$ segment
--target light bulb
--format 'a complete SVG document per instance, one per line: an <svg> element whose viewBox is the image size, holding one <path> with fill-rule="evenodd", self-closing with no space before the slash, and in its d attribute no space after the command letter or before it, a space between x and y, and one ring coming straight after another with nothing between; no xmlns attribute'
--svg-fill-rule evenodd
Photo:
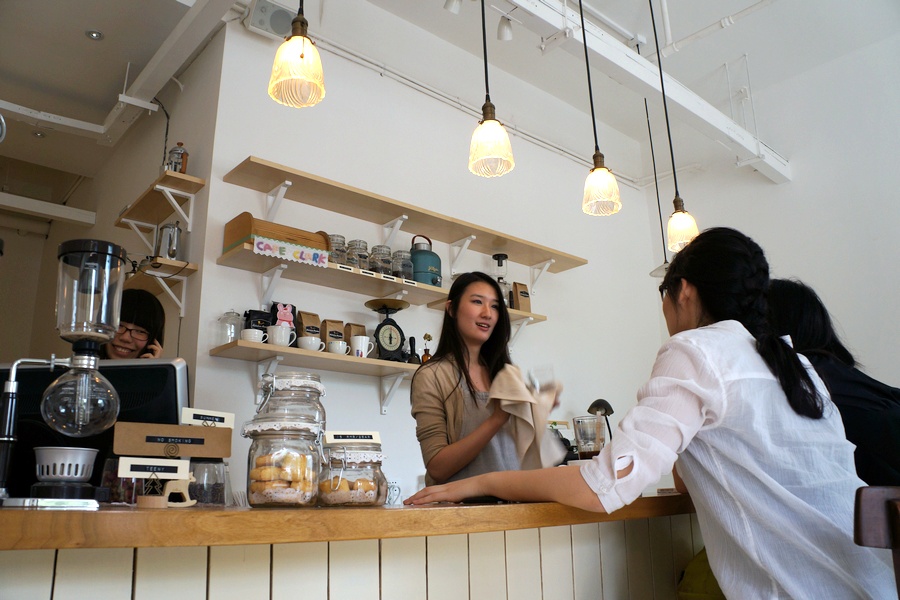
<svg viewBox="0 0 900 600"><path fill-rule="evenodd" d="M273 66L268 92L271 98L283 105L300 108L313 106L322 100L325 96L324 76L320 56L314 44L305 35L294 35L283 43L277 51Z"/></svg>
<svg viewBox="0 0 900 600"><path fill-rule="evenodd" d="M499 177L513 170L515 165L508 133L499 121L492 119L485 119L478 126L473 134L470 147L469 169L473 174L483 177Z"/></svg>
<svg viewBox="0 0 900 600"><path fill-rule="evenodd" d="M605 167L592 169L586 179L585 183L582 208L585 214L596 216L609 216L618 212L621 208L621 201L617 182L613 174Z"/></svg>
<svg viewBox="0 0 900 600"><path fill-rule="evenodd" d="M90 365L96 366L96 357L87 357L75 355L72 363L78 363L55 380L45 391L41 406L41 412L45 422L56 431L71 437L87 437L103 432L115 423L119 412L119 396L107 379ZM86 361L77 359L93 359L93 363Z"/></svg>
<svg viewBox="0 0 900 600"><path fill-rule="evenodd" d="M669 219L667 226L667 246L670 251L677 252L684 248L692 239L698 235L698 227L695 220L687 211L682 210L673 212Z"/></svg>

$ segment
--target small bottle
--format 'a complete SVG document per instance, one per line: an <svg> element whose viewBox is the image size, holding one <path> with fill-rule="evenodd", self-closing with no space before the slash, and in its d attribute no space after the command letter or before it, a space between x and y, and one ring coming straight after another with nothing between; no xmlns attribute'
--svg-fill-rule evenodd
<svg viewBox="0 0 900 600"><path fill-rule="evenodd" d="M410 252L406 250L398 250L393 253L392 262L392 275L399 278L406 279L413 279L413 265Z"/></svg>
<svg viewBox="0 0 900 600"><path fill-rule="evenodd" d="M347 248L345 238L344 236L337 234L330 234L329 237L332 247L329 259L333 263L341 265L347 265Z"/></svg>
<svg viewBox="0 0 900 600"><path fill-rule="evenodd" d="M348 263L363 270L369 270L369 261L368 246L366 240L355 239L357 240L351 240L348 245ZM356 264L352 264L355 259Z"/></svg>
<svg viewBox="0 0 900 600"><path fill-rule="evenodd" d="M186 173L187 164L189 155L188 151L184 148L183 142L177 142L176 146L175 146L169 150L166 166L168 170L179 173Z"/></svg>
<svg viewBox="0 0 900 600"><path fill-rule="evenodd" d="M392 260L390 247L386 245L374 245L369 256L369 270L382 274L391 275L392 271Z"/></svg>

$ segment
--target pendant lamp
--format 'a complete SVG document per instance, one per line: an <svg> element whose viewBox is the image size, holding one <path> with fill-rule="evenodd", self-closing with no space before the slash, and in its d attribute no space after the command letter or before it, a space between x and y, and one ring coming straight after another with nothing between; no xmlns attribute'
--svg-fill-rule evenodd
<svg viewBox="0 0 900 600"><path fill-rule="evenodd" d="M664 79L661 61L661 56L653 7L653 0L649 0L651 18L656 48L661 88L672 167L674 187L675 187L674 210L668 221L667 230L667 248L673 252L678 252L683 248L699 233L696 221L685 209L683 200L680 196L677 183L677 174L667 106L667 102L664 85Z"/></svg>
<svg viewBox="0 0 900 600"><path fill-rule="evenodd" d="M473 133L470 148L468 168L473 174L483 177L499 177L513 170L515 164L509 139L507 132L500 122L496 120L494 104L490 101L488 71L487 43L484 0L481 0L481 12L486 96L482 111L483 119Z"/></svg>
<svg viewBox="0 0 900 600"><path fill-rule="evenodd" d="M594 139L595 144L593 158L593 167L586 178L583 197L582 209L585 214L593 216L609 216L618 212L621 208L620 194L617 182L613 174L604 164L604 156L599 149L596 121L592 91L589 57L582 1L579 0L579 5L589 96Z"/></svg>
<svg viewBox="0 0 900 600"><path fill-rule="evenodd" d="M300 108L313 106L322 100L325 95L324 76L320 57L317 49L307 35L308 23L303 14L303 0L300 0L298 14L292 21L292 33L278 49L274 62L268 90L269 96L278 103L291 107Z"/></svg>

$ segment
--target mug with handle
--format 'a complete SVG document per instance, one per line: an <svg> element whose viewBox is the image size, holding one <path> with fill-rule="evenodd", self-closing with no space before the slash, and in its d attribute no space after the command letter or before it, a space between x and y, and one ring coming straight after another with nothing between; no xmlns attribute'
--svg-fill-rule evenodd
<svg viewBox="0 0 900 600"><path fill-rule="evenodd" d="M345 355L349 353L349 347L346 341L338 340L332 340L327 343L327 351L330 353L343 354Z"/></svg>
<svg viewBox="0 0 900 600"><path fill-rule="evenodd" d="M319 352L325 348L325 343L320 338L311 336L300 336L297 341L300 348L312 351Z"/></svg>
<svg viewBox="0 0 900 600"><path fill-rule="evenodd" d="M350 341L351 355L357 357L368 357L375 348L375 343L370 340L368 336L362 335L357 336L351 336Z"/></svg>
<svg viewBox="0 0 900 600"><path fill-rule="evenodd" d="M262 343L267 342L268 336L264 331L257 329L249 328L241 331L240 336L242 340L251 342Z"/></svg>
<svg viewBox="0 0 900 600"><path fill-rule="evenodd" d="M268 343L280 346L290 346L296 339L296 332L288 327L277 325L272 325L267 327Z"/></svg>

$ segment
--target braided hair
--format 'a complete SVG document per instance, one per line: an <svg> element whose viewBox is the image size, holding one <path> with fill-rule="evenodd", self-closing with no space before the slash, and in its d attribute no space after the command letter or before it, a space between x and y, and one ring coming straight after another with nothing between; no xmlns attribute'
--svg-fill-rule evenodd
<svg viewBox="0 0 900 600"><path fill-rule="evenodd" d="M661 288L675 290L680 287L681 280L687 280L697 288L705 322L732 320L740 322L755 339L757 350L771 371L779 381L791 407L797 414L816 419L823 417L823 405L810 376L793 349L781 340L770 327L768 320L767 293L769 286L769 267L762 248L749 237L733 229L721 227L705 230L672 259Z"/></svg>

